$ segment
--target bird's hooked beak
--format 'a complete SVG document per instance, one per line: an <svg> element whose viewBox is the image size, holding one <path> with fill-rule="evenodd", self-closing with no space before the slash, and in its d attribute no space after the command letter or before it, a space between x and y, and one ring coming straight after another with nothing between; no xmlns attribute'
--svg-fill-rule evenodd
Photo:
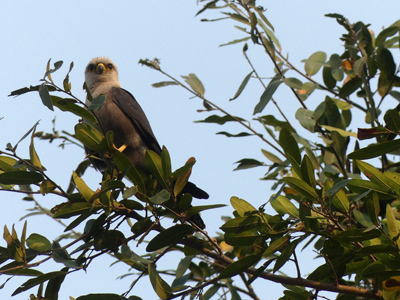
<svg viewBox="0 0 400 300"><path fill-rule="evenodd" d="M99 63L98 65L97 63L96 69L96 73L100 75L104 73L106 70L106 68L104 64L103 63Z"/></svg>

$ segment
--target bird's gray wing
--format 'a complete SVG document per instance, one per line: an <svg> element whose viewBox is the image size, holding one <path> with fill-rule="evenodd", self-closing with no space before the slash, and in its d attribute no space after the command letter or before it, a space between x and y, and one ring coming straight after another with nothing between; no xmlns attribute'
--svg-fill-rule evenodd
<svg viewBox="0 0 400 300"><path fill-rule="evenodd" d="M128 119L131 121L137 132L140 136L143 142L147 148L161 155L161 148L152 130L149 122L145 114L139 104L131 93L121 88L114 87L111 91L112 99L117 105Z"/></svg>

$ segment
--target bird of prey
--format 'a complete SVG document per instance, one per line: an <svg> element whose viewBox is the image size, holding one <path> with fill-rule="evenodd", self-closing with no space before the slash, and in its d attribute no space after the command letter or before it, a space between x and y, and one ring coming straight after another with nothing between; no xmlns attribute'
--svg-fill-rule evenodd
<svg viewBox="0 0 400 300"><path fill-rule="evenodd" d="M161 155L161 148L152 130L149 122L145 114L133 95L121 87L118 77L118 70L114 63L107 57L96 57L90 61L85 70L85 81L93 98L103 94L106 98L104 104L95 113L103 129L105 134L109 131L114 132L114 144L132 163L135 167L148 171L145 162L145 152L149 149ZM188 182L183 191L191 194L194 198L207 199L209 195L192 183ZM109 164L108 160L91 159L92 162L96 169L103 171ZM199 215L191 217L192 219L199 227L204 228L205 226ZM104 158L103 154L99 154L100 158ZM197 223L196 219L200 219Z"/></svg>

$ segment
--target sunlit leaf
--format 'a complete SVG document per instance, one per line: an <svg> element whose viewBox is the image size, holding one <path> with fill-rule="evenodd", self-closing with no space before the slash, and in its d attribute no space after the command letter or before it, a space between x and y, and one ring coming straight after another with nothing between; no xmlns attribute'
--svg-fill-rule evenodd
<svg viewBox="0 0 400 300"><path fill-rule="evenodd" d="M245 216L247 212L247 214L258 211L256 210L251 204L244 200L237 197L231 197L230 202L233 208L237 211L240 216Z"/></svg>
<svg viewBox="0 0 400 300"><path fill-rule="evenodd" d="M352 136L353 137L357 137L357 134L354 132L346 131L342 129L326 125L321 125L321 127L322 127L329 131L333 131L338 132L341 136L346 137Z"/></svg>
<svg viewBox="0 0 400 300"><path fill-rule="evenodd" d="M177 177L174 187L174 194L175 196L179 195L187 184L192 171L192 167L193 165L196 161L194 157L192 157L188 159L185 165L190 166L189 168L188 168L181 174Z"/></svg>
<svg viewBox="0 0 400 300"><path fill-rule="evenodd" d="M29 248L34 250L38 252L46 252L51 250L51 242L45 237L39 234L35 233L34 233L30 235L26 241L27 244Z"/></svg>
<svg viewBox="0 0 400 300"><path fill-rule="evenodd" d="M319 71L322 66L324 66L327 58L326 52L319 51L314 53L306 60L302 61L305 62L305 70L308 76L309 75L315 75Z"/></svg>
<svg viewBox="0 0 400 300"><path fill-rule="evenodd" d="M187 76L182 76L183 79L187 82L194 92L198 94L203 97L205 93L205 89L202 83L196 75L192 73L191 73Z"/></svg>
<svg viewBox="0 0 400 300"><path fill-rule="evenodd" d="M282 215L287 214L294 218L299 219L299 213L298 209L290 200L285 197L281 195L279 195L279 196L275 198L270 202L272 207L273 207L276 212Z"/></svg>
<svg viewBox="0 0 400 300"><path fill-rule="evenodd" d="M156 270L155 265L156 264L150 263L149 262L148 267L150 280L154 290L160 299L165 300L171 298L172 294L172 290L168 283L163 280L160 276Z"/></svg>
<svg viewBox="0 0 400 300"><path fill-rule="evenodd" d="M314 200L318 200L319 198L317 193L316 190L305 182L299 179L292 177L286 177L282 180L285 182L293 189L300 194L309 199Z"/></svg>

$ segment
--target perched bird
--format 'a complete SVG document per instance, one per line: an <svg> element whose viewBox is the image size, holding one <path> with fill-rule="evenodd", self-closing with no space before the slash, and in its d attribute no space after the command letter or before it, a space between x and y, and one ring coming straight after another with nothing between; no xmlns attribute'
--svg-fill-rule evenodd
<svg viewBox="0 0 400 300"><path fill-rule="evenodd" d="M85 70L85 81L93 98L103 94L106 98L104 104L95 113L103 129L105 134L109 131L113 131L114 135L114 145L128 157L134 166L147 172L145 161L145 152L149 149L161 155L161 148L152 130L149 122L145 114L133 95L121 87L118 77L118 70L114 63L107 57L96 57L90 61ZM190 193L193 197L201 199L207 199L209 195L189 181L183 190L184 193ZM110 162L105 159L91 159L95 168L103 172ZM196 215L191 218L199 227L204 228L205 226L199 215ZM99 153L99 157L104 158L103 154Z"/></svg>

